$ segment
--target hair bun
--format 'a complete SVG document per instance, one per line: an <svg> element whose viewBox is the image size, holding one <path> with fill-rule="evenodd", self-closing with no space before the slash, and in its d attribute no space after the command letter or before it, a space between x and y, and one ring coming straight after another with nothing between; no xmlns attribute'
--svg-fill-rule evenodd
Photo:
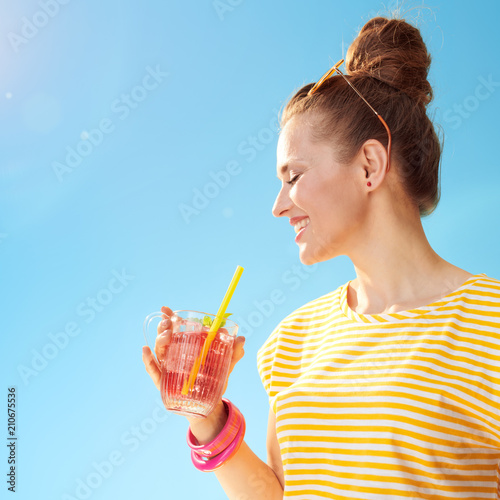
<svg viewBox="0 0 500 500"><path fill-rule="evenodd" d="M420 105L425 106L429 104L433 96L432 88L427 79L431 58L429 53L418 29L403 20L377 17L367 22L349 48L346 57L345 66L348 74L355 76L371 76L403 92L417 101Z"/></svg>

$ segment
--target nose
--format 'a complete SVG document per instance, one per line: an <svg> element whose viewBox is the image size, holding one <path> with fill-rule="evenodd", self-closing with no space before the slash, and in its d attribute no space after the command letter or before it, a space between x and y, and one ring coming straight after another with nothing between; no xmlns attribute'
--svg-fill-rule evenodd
<svg viewBox="0 0 500 500"><path fill-rule="evenodd" d="M286 186L283 186L277 196L272 209L272 213L275 217L279 217L284 216L287 211L291 208L293 204L288 194L288 190L287 190Z"/></svg>

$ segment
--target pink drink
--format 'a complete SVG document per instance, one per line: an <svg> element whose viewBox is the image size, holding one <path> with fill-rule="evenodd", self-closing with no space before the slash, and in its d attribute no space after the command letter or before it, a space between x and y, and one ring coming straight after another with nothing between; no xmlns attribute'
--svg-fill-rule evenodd
<svg viewBox="0 0 500 500"><path fill-rule="evenodd" d="M171 341L162 365L162 375L160 385L162 400L167 410L189 416L205 416L210 413L221 398L231 361L235 336L228 334L226 329L220 328L212 342L204 364L200 369L192 387L186 395L182 395L182 389L189 379L191 371L196 359L202 350L209 328L198 323L188 320L182 320L179 328L174 327Z"/></svg>

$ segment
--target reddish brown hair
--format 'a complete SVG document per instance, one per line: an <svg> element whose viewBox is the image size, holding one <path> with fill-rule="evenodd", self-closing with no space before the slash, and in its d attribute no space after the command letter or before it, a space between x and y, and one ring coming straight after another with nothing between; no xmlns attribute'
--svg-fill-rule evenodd
<svg viewBox="0 0 500 500"><path fill-rule="evenodd" d="M347 77L388 124L392 135L391 169L396 170L404 190L410 200L419 210L421 216L429 215L436 207L440 197L439 176L441 145L433 125L426 112L426 107L432 99L433 93L427 77L431 59L418 29L403 20L376 17L365 24L347 52L345 65ZM313 132L316 141L334 141L339 147L340 161L347 163L354 157L366 140L374 138L386 146L388 137L385 128L371 110L340 76L329 78L311 97L307 95L313 84L309 84L300 89L285 106L281 118L281 128L295 115L310 112L318 113L319 120Z"/></svg>

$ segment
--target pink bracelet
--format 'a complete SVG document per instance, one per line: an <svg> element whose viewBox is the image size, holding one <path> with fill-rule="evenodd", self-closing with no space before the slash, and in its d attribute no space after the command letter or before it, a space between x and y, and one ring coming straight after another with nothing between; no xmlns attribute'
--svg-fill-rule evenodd
<svg viewBox="0 0 500 500"><path fill-rule="evenodd" d="M231 444L238 434L241 426L241 422L245 420L239 409L228 400L224 398L222 400L228 414L226 423L220 433L210 442L204 445L200 445L192 433L190 428L188 429L187 438L187 442L190 448L200 456L211 458L221 453Z"/></svg>
<svg viewBox="0 0 500 500"><path fill-rule="evenodd" d="M211 472L217 470L231 459L237 452L243 440L246 428L245 420L243 418L237 436L223 452L211 459L207 459L197 454L195 450L191 450L191 458L194 465L197 469L203 472Z"/></svg>

